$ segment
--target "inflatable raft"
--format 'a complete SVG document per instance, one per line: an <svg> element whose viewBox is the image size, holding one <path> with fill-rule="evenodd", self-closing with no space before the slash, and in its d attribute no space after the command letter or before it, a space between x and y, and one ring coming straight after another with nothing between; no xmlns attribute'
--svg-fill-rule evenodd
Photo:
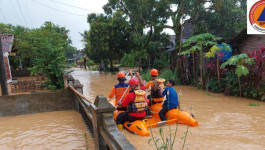
<svg viewBox="0 0 265 150"><path fill-rule="evenodd" d="M191 113L177 109L173 109L167 112L166 115L167 121L161 121L159 116L158 113L162 107L162 103L158 103L150 106L150 108L153 113L152 116L154 117L142 120L137 120L133 122L130 122L128 121L124 123L124 128L133 133L142 136L149 136L150 134L148 128L152 127L153 128L161 126L165 124L172 124L176 123L188 125L194 127L198 126L198 122ZM125 112L116 110L115 112L114 110L114 119L116 120L117 115L120 113ZM113 100L109 102L115 107L116 105L116 100Z"/></svg>

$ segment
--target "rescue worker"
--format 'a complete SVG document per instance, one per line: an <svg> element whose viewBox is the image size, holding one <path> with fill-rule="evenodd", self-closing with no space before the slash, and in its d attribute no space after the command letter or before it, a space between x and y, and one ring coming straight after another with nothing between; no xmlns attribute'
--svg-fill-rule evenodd
<svg viewBox="0 0 265 150"><path fill-rule="evenodd" d="M162 95L161 97L161 92L158 87L159 87L159 83L156 80L156 79L158 75L158 70L156 69L152 69L150 72L151 77L151 81L150 81L145 85L145 89L149 89L150 86L151 88L151 92L150 97L147 98L151 100L150 103L151 105L156 103L160 103L163 102L163 98L164 99Z"/></svg>
<svg viewBox="0 0 265 150"><path fill-rule="evenodd" d="M115 95L116 101L117 104L119 101L123 101L125 97L126 97L129 92L128 89L124 96L122 100L121 99L121 98L129 85L130 84L125 83L126 79L127 81L125 73L122 71L117 74L117 79L119 82L118 84L114 85L114 86L111 91L109 95L109 98L113 98L114 94ZM129 70L129 74L131 75L131 78L133 78L132 71L133 70ZM118 107L118 109L122 109L121 107ZM123 109L124 110L127 110L125 109L127 108Z"/></svg>
<svg viewBox="0 0 265 150"><path fill-rule="evenodd" d="M178 96L176 90L172 87L175 85L175 81L173 80L168 80L167 83L165 90L162 93L162 88L159 87L160 90L162 94L160 95L166 96L166 101L165 99L163 106L162 104L162 108L159 113L159 114L161 121L165 121L166 120L166 116L165 118L167 112L172 109L176 109L176 108L180 109L180 104L178 100Z"/></svg>
<svg viewBox="0 0 265 150"><path fill-rule="evenodd" d="M146 109L148 105L149 101L146 97L145 95L142 95L141 99L136 99L136 92L145 92L144 90L145 88L141 78L138 72L136 72L136 76L139 80L138 80L135 78L130 79L129 84L129 93L126 97L119 105L121 104L122 107L126 107L128 108L127 111L124 112L119 114L116 119L117 128L120 130L124 129L123 128L123 123L127 121L143 120L146 115ZM139 91L139 82L140 80L140 88L141 90Z"/></svg>

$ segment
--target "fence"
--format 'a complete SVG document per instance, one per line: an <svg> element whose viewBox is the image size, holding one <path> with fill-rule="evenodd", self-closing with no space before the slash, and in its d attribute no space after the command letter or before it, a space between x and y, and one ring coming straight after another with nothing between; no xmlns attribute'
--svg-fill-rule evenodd
<svg viewBox="0 0 265 150"><path fill-rule="evenodd" d="M121 133L116 127L113 116L113 112L115 109L107 100L103 95L98 95L93 103L92 101L91 101L86 98L82 95L83 91L82 87L83 87L78 80L74 80L72 76L70 75L65 75L64 78L65 88L70 88L75 98L77 105L77 110L81 113L84 120L94 139L94 142L95 150L103 150L107 149L116 150L124 150L122 149L131 150L135 150L135 148Z"/></svg>

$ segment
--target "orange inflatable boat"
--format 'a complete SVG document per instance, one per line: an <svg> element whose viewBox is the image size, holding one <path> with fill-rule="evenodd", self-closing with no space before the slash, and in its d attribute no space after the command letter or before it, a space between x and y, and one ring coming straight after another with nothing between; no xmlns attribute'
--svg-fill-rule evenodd
<svg viewBox="0 0 265 150"><path fill-rule="evenodd" d="M152 113L153 118L151 119L146 120L146 125L147 123L148 128L151 127L155 127L159 126L159 123L163 123L170 124L176 123L188 125L193 127L197 127L198 126L198 122L192 114L186 111L181 110L177 109L173 109L169 110L166 114L167 121L163 122L161 122L159 115L160 114L158 114L162 107L163 103L161 102L162 103L157 103L150 106L150 109Z"/></svg>
<svg viewBox="0 0 265 150"><path fill-rule="evenodd" d="M135 120L137 121L130 122L128 121L123 124L126 129L131 132L135 134L137 134L141 136L150 136L150 134L148 130L148 128L145 122L145 120ZM114 119L116 120L118 114L123 112L125 111L121 111L115 110L114 113ZM110 104L112 104L115 108L116 104L116 100L112 100L111 102L110 100Z"/></svg>
<svg viewBox="0 0 265 150"><path fill-rule="evenodd" d="M193 115L186 111L184 111L177 109L173 109L167 112L166 115L167 121L161 121L159 116L158 113L160 110L162 106L162 103L158 103L150 106L152 112L153 112L152 116L154 117L148 119L142 120L137 120L133 122L130 122L128 121L124 123L124 127L129 131L135 134L137 134L141 136L149 136L150 134L148 128L152 127L153 128L158 127L165 124L171 124L178 123L188 125L194 127L198 126L198 122L194 117ZM114 118L115 120L117 116L120 112L121 113L125 111L120 111L116 110L115 112L114 110ZM116 106L116 100L113 100L109 102L114 106Z"/></svg>

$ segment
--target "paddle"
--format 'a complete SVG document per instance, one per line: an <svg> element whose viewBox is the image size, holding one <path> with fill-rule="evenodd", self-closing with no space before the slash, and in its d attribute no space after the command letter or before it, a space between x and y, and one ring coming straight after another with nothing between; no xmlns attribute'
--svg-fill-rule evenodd
<svg viewBox="0 0 265 150"><path fill-rule="evenodd" d="M116 110L118 106L121 105L120 103L123 98L128 90L130 86L128 86L122 96L118 102L116 107L115 108ZM134 74L133 79L135 76Z"/></svg>

